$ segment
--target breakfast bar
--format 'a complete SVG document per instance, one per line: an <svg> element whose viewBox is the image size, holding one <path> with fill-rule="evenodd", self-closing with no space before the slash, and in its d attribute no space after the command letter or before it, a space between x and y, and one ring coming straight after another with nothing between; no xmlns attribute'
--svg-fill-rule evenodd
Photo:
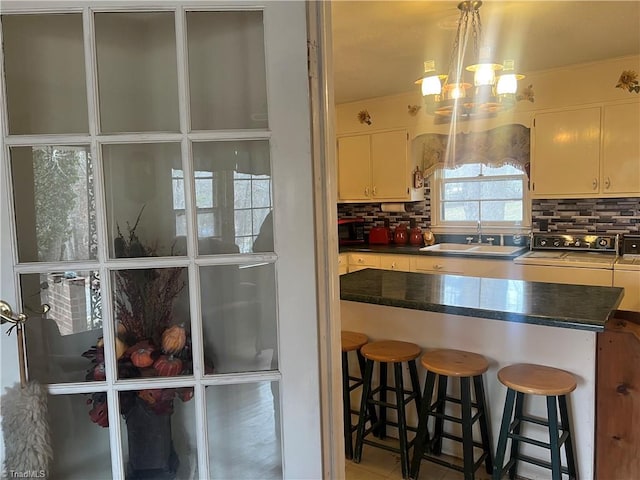
<svg viewBox="0 0 640 480"><path fill-rule="evenodd" d="M415 342L425 351L441 348L457 349L483 354L491 364L485 378L491 431L494 443L497 439L506 390L496 377L498 369L514 363L531 363L551 366L569 371L578 379L578 387L571 395L569 408L572 416L579 474L581 478L594 478L595 391L596 369L596 333L604 330L605 325L622 300L622 288L531 282L516 280L448 275L438 275L371 269L365 269L341 276L341 313L342 329L363 332L372 340L385 339ZM519 467L519 475L530 478L537 478L549 472L527 464ZM545 411L544 398L534 397L528 407L533 413L542 416ZM454 446L445 444L444 452L461 456ZM532 432L544 439L545 431Z"/></svg>

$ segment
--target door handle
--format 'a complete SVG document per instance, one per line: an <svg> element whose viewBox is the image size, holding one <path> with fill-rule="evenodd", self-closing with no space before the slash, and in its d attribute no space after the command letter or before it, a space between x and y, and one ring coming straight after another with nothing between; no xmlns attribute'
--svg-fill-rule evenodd
<svg viewBox="0 0 640 480"><path fill-rule="evenodd" d="M12 327L6 332L10 333L15 327L17 334L18 354L20 381L22 387L26 386L27 380L24 344L24 336L23 332L24 324L29 317L24 313L15 314L9 303L3 300L0 300L0 323L13 323ZM48 312L50 308L48 304L43 304L43 313Z"/></svg>

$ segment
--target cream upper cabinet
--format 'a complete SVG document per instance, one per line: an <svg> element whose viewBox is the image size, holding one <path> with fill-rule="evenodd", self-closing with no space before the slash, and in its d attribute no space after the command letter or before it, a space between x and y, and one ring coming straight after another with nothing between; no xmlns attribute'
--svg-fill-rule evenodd
<svg viewBox="0 0 640 480"><path fill-rule="evenodd" d="M413 188L413 166L409 152L408 130L402 129L364 134L343 136L338 138L338 202L372 202L415 201L423 199L423 188Z"/></svg>
<svg viewBox="0 0 640 480"><path fill-rule="evenodd" d="M603 118L603 138L601 191L605 194L627 195L640 196L640 102L605 106Z"/></svg>
<svg viewBox="0 0 640 480"><path fill-rule="evenodd" d="M593 195L599 193L600 129L600 107L545 113L536 115L534 121L534 145L532 167L532 197L561 197L569 195Z"/></svg>
<svg viewBox="0 0 640 480"><path fill-rule="evenodd" d="M371 199L371 134L342 137L338 139L338 196L339 200L354 200L367 201Z"/></svg>
<svg viewBox="0 0 640 480"><path fill-rule="evenodd" d="M532 196L540 198L592 197L640 196L640 104L635 102L546 113L536 115L534 123L534 140L532 168Z"/></svg>

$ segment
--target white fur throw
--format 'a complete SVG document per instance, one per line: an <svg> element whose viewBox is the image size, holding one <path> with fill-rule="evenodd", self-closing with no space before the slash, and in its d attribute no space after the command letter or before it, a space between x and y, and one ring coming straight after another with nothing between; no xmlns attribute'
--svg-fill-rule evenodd
<svg viewBox="0 0 640 480"><path fill-rule="evenodd" d="M53 456L50 438L47 413L47 388L42 386L38 383L31 381L22 389L18 383L12 387L7 388L1 402L2 428L4 438L5 456L4 474L10 478L25 477L47 478L49 474L49 465Z"/></svg>

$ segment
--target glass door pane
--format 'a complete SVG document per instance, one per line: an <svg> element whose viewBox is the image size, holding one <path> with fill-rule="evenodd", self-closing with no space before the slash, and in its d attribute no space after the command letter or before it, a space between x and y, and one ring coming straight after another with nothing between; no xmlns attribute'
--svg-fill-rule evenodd
<svg viewBox="0 0 640 480"><path fill-rule="evenodd" d="M108 424L106 392L98 392L93 394L51 395L48 398L49 424L53 451L53 462L46 478L54 479L77 480L114 478L111 474L111 455Z"/></svg>
<svg viewBox="0 0 640 480"><path fill-rule="evenodd" d="M107 133L120 132L179 131L179 123L176 44L173 12L97 13L95 17L95 27L101 131Z"/></svg>
<svg viewBox="0 0 640 480"><path fill-rule="evenodd" d="M203 478L198 475L197 462L196 434L198 429L195 423L195 404L193 400L193 387L182 388L146 389L123 392L119 395L122 418L121 424L123 433L122 442L126 476L131 479L188 479Z"/></svg>
<svg viewBox="0 0 640 480"><path fill-rule="evenodd" d="M269 146L269 142L265 140L246 141L202 142L194 143L192 147L194 160L196 204L199 244L198 253L204 255L227 253L273 252L273 225L271 216L272 202L272 189Z"/></svg>
<svg viewBox="0 0 640 480"><path fill-rule="evenodd" d="M278 369L278 355L274 264L256 264L208 266L200 268L200 280L202 303L202 316L205 358L213 362L215 373L247 372Z"/></svg>
<svg viewBox="0 0 640 480"><path fill-rule="evenodd" d="M9 134L43 134L88 133L88 117L85 63L84 59L82 14L39 14L35 15L2 15L2 23Z"/></svg>
<svg viewBox="0 0 640 480"><path fill-rule="evenodd" d="M179 143L104 145L102 149L107 209L107 220L110 254L111 258L127 258L186 255L186 228L178 233L178 216L184 218L185 212L184 179L175 176L175 172L182 172L181 152Z"/></svg>
<svg viewBox="0 0 640 480"><path fill-rule="evenodd" d="M44 145L29 147L14 147L10 149L19 262L43 262L93 260L97 255L97 239L93 163L88 146L69 146Z"/></svg>
<svg viewBox="0 0 640 480"><path fill-rule="evenodd" d="M91 270L85 271L64 271L36 274L21 274L20 285L23 297L23 308L29 315L29 320L25 323L27 354L29 377L43 383L58 383L96 381L105 381L104 351L94 352L90 351L92 346L100 344L103 335L102 322L102 298L98 272ZM43 315L37 314L46 303L51 309Z"/></svg>
<svg viewBox="0 0 640 480"><path fill-rule="evenodd" d="M212 386L206 387L206 397L208 426L210 474L208 478L224 480L230 479L239 480L272 480L281 479L283 475L280 448L279 394L277 382L258 382L258 383Z"/></svg>
<svg viewBox="0 0 640 480"><path fill-rule="evenodd" d="M191 107L191 126L193 130L248 129L262 129L268 127L263 16L261 11L230 12L187 12L187 37Z"/></svg>
<svg viewBox="0 0 640 480"><path fill-rule="evenodd" d="M193 374L191 331L189 312L189 295L187 281L187 272L184 267L120 270L113 272L114 304L114 313L116 325L116 354L119 378L132 378L169 377Z"/></svg>

